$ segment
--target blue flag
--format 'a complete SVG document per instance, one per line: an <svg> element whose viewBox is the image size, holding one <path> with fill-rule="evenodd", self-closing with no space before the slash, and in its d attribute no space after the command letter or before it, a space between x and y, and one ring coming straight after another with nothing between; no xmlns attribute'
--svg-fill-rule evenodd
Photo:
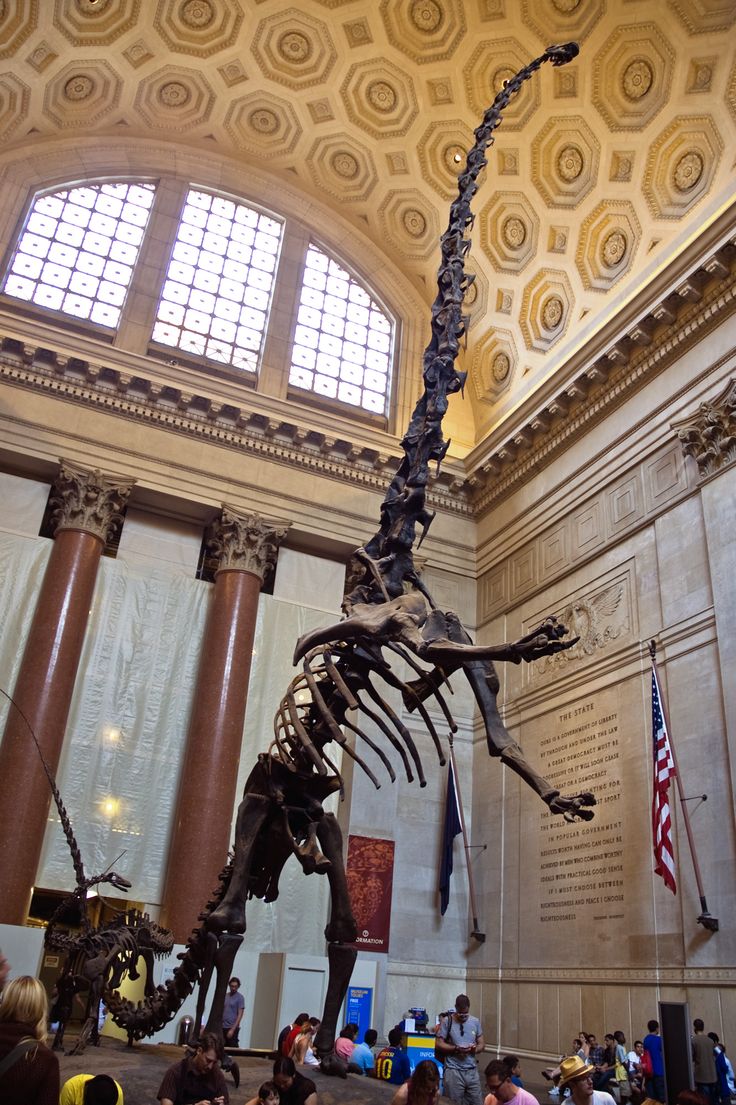
<svg viewBox="0 0 736 1105"><path fill-rule="evenodd" d="M455 782L454 765L454 760L451 756L448 773L446 804L439 881L441 915L445 914L449 903L450 881L453 869L453 845L454 839L462 830L462 825Z"/></svg>

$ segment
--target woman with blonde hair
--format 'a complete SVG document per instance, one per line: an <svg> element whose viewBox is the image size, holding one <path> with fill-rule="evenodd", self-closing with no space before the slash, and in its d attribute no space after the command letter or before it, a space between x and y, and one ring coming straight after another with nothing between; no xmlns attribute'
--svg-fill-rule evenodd
<svg viewBox="0 0 736 1105"><path fill-rule="evenodd" d="M312 1049L312 1040L314 1032L314 1027L308 1020L302 1026L292 1048L291 1057L295 1063L308 1066L319 1066L320 1064Z"/></svg>
<svg viewBox="0 0 736 1105"><path fill-rule="evenodd" d="M3 990L0 1005L0 1101L5 1105L58 1105L60 1088L59 1064L57 1058L44 1043L47 1028L48 1004L46 992L39 980L27 975L9 981Z"/></svg>

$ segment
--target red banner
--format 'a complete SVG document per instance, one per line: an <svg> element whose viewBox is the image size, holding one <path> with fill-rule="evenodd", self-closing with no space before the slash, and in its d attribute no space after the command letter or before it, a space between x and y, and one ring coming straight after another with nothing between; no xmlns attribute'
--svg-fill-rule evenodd
<svg viewBox="0 0 736 1105"><path fill-rule="evenodd" d="M388 952L389 941L394 853L394 841L350 835L348 839L347 879L352 909L358 926L358 936L354 946L360 949L382 952Z"/></svg>

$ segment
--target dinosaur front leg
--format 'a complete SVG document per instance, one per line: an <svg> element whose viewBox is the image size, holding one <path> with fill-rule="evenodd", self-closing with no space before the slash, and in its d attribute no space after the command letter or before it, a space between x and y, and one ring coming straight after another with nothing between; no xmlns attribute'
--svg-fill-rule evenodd
<svg viewBox="0 0 736 1105"><path fill-rule="evenodd" d="M526 782L542 799L548 806L552 813L562 815L566 821L592 820L595 814L588 807L596 804L596 797L588 791L573 795L564 796L544 778L537 773L526 760L520 747L515 741L505 747L501 755L501 761L508 766Z"/></svg>
<svg viewBox="0 0 736 1105"><path fill-rule="evenodd" d="M347 990L357 955L357 949L346 945L352 944L357 936L357 926L351 908L347 882L342 856L342 834L334 814L328 813L317 824L317 835L324 854L331 864L327 872L331 895L330 918L325 930L325 936L328 942L329 977L323 1017L315 1039L315 1050L322 1060L322 1070L326 1073L334 1073L330 1059L333 1053L338 1018Z"/></svg>
<svg viewBox="0 0 736 1105"><path fill-rule="evenodd" d="M236 825L235 852L231 879L222 901L206 920L206 927L212 931L243 934L246 928L245 907L250 872L259 833L268 817L273 811L273 803L271 799L260 794L246 793L239 807Z"/></svg>

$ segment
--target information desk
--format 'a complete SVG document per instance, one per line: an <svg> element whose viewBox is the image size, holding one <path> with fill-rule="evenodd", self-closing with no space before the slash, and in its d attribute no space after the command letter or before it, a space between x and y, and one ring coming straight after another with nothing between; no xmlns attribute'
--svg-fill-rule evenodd
<svg viewBox="0 0 736 1105"><path fill-rule="evenodd" d="M422 1033L418 1032L412 1032L402 1034L401 1046L405 1048L408 1054L412 1072L420 1061L428 1059L435 1060L435 1036L433 1032ZM442 1070L441 1064L438 1064L441 1076Z"/></svg>

